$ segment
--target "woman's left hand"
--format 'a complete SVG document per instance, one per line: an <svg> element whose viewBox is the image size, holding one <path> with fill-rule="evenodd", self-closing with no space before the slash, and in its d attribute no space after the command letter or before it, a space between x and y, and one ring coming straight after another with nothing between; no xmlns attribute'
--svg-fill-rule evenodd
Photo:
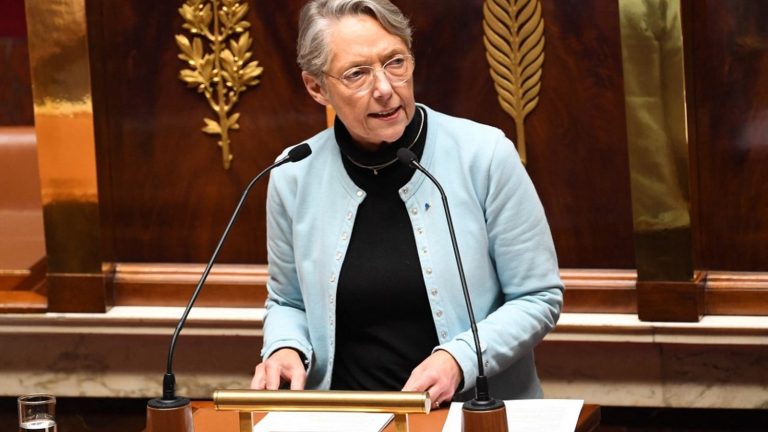
<svg viewBox="0 0 768 432"><path fill-rule="evenodd" d="M450 402L463 376L462 371L458 364L451 354L443 350L437 350L416 367L412 372L402 391L427 391L429 393L433 408L438 408L443 402Z"/></svg>

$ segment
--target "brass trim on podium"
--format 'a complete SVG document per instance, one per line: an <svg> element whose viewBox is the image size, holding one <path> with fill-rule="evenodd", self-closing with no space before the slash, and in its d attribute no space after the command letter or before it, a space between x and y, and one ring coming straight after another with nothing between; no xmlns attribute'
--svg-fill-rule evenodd
<svg viewBox="0 0 768 432"><path fill-rule="evenodd" d="M394 421L397 432L408 432L407 413L430 413L431 402L428 392L377 391L324 391L310 390L300 391L278 390L273 391L237 389L234 390L216 390L213 395L214 407L221 411L239 411L240 432L250 431L252 427L249 413L255 411L307 411L328 412L332 411L393 413L395 417Z"/></svg>

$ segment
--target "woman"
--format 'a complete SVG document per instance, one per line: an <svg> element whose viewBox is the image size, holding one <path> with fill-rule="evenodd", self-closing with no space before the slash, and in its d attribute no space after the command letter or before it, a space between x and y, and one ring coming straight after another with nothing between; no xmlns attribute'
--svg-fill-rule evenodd
<svg viewBox="0 0 768 432"><path fill-rule="evenodd" d="M498 129L442 114L415 102L412 78L415 62L411 53L411 32L407 18L387 0L311 0L301 12L297 59L307 91L320 104L333 107L337 115L335 125L308 140L314 152L308 160L273 171L267 196L269 278L264 333L263 363L257 365L251 388L274 389L287 384L290 388L428 391L434 403L471 398L477 372L477 360L444 211L438 190L420 173L397 162L396 151L408 146L445 188L450 203L476 317L491 394L500 399L542 397L531 350L555 326L562 304L562 289L555 252L543 209L511 142Z"/></svg>

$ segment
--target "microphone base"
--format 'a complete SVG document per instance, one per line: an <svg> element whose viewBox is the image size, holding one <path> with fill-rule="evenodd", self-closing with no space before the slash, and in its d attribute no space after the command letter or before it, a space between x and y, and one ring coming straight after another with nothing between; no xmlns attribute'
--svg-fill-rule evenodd
<svg viewBox="0 0 768 432"><path fill-rule="evenodd" d="M146 432L194 432L194 428L191 404L189 400L184 398L177 398L172 400L154 399L150 400L147 405L147 415Z"/></svg>
<svg viewBox="0 0 768 432"><path fill-rule="evenodd" d="M473 399L464 403L462 410L462 432L509 432L505 405L503 401L492 399L489 401L478 401Z"/></svg>

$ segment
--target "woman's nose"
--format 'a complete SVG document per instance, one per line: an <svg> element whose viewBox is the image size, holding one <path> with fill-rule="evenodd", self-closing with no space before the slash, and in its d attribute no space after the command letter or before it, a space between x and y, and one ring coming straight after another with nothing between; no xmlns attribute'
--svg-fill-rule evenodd
<svg viewBox="0 0 768 432"><path fill-rule="evenodd" d="M374 81L373 86L374 93L374 97L382 97L390 95L392 92L392 86L386 73L384 69L379 69L374 71L373 77Z"/></svg>

